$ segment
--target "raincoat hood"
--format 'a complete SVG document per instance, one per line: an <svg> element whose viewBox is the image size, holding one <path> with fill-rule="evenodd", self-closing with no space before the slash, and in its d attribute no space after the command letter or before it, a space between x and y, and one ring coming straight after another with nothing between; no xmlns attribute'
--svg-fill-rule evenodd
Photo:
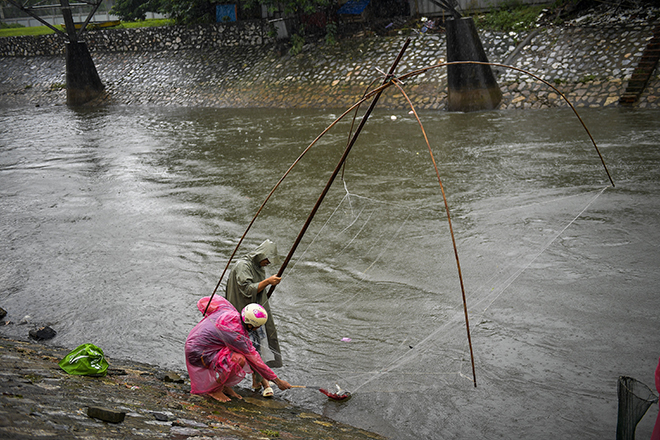
<svg viewBox="0 0 660 440"><path fill-rule="evenodd" d="M277 248L275 243L268 239L266 239L263 243L258 246L255 250L248 254L248 258L250 258L252 262L256 263L258 265L262 260L268 259L270 263L276 265L281 263L281 258L278 253Z"/></svg>
<svg viewBox="0 0 660 440"><path fill-rule="evenodd" d="M209 296L203 298L198 301L197 306L200 312L203 313L206 311L207 316L213 313L222 305L224 298L213 297L213 299ZM210 300L210 305L209 303Z"/></svg>

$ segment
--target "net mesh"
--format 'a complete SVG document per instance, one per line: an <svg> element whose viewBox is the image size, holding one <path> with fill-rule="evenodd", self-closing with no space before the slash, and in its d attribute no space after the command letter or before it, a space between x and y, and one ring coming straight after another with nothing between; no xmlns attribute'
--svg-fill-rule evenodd
<svg viewBox="0 0 660 440"><path fill-rule="evenodd" d="M318 380L337 380L353 392L424 390L428 388L430 374L437 381L462 386L473 378L460 285L445 211L438 199L403 201L393 198L378 200L351 192L345 183L345 194L334 193L318 215L291 262L285 283L287 294L278 296L278 308L287 307L313 319L305 319L303 332L295 319L279 318L293 346L312 346L321 358L298 363L305 374L314 373ZM605 190L579 187L532 192L516 199L514 205L492 198L459 204L452 214L461 256L462 272L466 280L471 328L479 330L480 323L488 322L487 310L508 288L591 204ZM393 376L398 389L392 388ZM476 370L481 366L477 357Z"/></svg>
<svg viewBox="0 0 660 440"><path fill-rule="evenodd" d="M658 399L649 387L633 378L625 376L621 376L618 380L617 388L618 396L617 440L634 440L636 427L650 406L658 401Z"/></svg>

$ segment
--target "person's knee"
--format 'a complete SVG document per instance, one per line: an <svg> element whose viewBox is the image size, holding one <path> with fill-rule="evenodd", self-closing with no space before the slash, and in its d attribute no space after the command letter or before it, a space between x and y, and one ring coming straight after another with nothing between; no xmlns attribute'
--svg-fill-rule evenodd
<svg viewBox="0 0 660 440"><path fill-rule="evenodd" d="M238 353L233 353L231 359L232 362L235 363L239 364L242 367L244 367L246 363L246 359L245 358L242 354Z"/></svg>

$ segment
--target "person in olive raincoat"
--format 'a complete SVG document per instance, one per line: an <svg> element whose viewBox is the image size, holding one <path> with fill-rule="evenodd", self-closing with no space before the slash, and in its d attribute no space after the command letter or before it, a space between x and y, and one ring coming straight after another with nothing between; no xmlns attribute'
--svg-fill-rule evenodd
<svg viewBox="0 0 660 440"><path fill-rule="evenodd" d="M268 314L268 320L264 327L268 346L274 359L266 360L266 364L272 368L281 367L282 363L280 350L275 323L271 312L267 295L267 287L271 285L278 285L282 279L274 275L266 278L266 267L270 264L279 264L280 260L275 243L270 240L265 240L260 246L237 261L229 275L226 288L226 298L237 310L241 310L250 303L257 303L263 306ZM253 376L253 390L259 390L263 385L265 397L272 396L272 389L264 378L255 372ZM259 348L260 342L258 334L250 334Z"/></svg>

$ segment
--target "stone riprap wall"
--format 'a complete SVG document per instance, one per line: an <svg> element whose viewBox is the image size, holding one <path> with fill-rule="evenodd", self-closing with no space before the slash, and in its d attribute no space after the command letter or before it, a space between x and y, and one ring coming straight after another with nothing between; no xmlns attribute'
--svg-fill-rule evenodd
<svg viewBox="0 0 660 440"><path fill-rule="evenodd" d="M615 27L566 27L545 29L521 49L511 65L533 73L552 84L572 102L579 106L597 107L615 105L622 94L648 42L652 37L652 26ZM500 78L500 83L505 93L509 92L511 99L510 105L528 107L551 105L557 101L558 97L557 93L533 78L508 69ZM660 95L659 69L656 70L648 85L646 92L640 99L638 107L658 107Z"/></svg>
<svg viewBox="0 0 660 440"><path fill-rule="evenodd" d="M346 108L356 102L372 82L379 83L404 44L406 36L346 39L333 46L309 45L298 55L281 54L270 41L254 39L252 44L221 43L221 34L205 28L182 30L164 28L167 38L155 36L155 31L129 34L136 31L123 30L113 44L114 50L99 50L118 33L99 31L87 40L100 77L107 91L95 104L203 106L208 107L278 107ZM524 34L481 32L480 37L491 62L504 63L525 70L550 83L552 87L517 70L498 69L498 82L503 92L502 109L561 107L568 106L559 94L564 94L575 107L615 107L652 33L650 24L588 27L551 27ZM64 57L60 55L4 56L0 59L0 104L60 104L66 102ZM417 109L444 109L446 104L446 68L440 66L405 80L404 90ZM400 75L446 62L446 45L444 34L415 34L396 73ZM660 79L657 69L636 106L643 108L657 108L660 104ZM408 104L400 90L392 86L382 96L378 105L389 108L407 108ZM183 36L187 31L195 35Z"/></svg>
<svg viewBox="0 0 660 440"><path fill-rule="evenodd" d="M233 23L220 23L211 25L187 27L181 26L168 26L124 29L86 30L83 39L91 52L137 52L171 50L205 50L222 47L261 45L275 42L273 38L268 36L269 26L267 22L260 20L249 20ZM0 38L0 57L21 56L60 55L65 53L65 39L57 33L31 37L14 37Z"/></svg>

